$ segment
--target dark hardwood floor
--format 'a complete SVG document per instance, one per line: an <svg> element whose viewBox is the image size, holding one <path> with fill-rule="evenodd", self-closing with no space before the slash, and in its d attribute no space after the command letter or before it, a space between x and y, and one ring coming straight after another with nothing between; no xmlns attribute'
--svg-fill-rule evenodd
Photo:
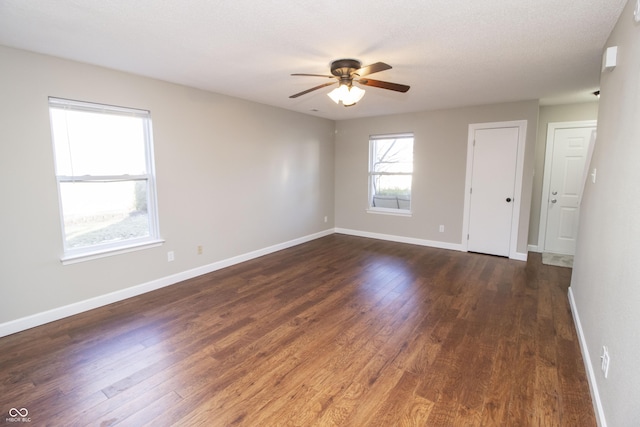
<svg viewBox="0 0 640 427"><path fill-rule="evenodd" d="M541 265L540 255L531 253L527 263L491 256L443 250L342 235L333 235L121 302L0 339L0 421L5 422L10 408L28 408L32 426L120 425L133 426L281 426L596 426L583 363L567 300L571 269Z"/></svg>

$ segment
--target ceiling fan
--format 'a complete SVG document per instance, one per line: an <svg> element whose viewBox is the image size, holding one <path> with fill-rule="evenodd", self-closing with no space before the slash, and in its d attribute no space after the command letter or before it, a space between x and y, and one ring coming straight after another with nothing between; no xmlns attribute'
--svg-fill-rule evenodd
<svg viewBox="0 0 640 427"><path fill-rule="evenodd" d="M331 62L331 75L310 74L298 73L290 75L295 76L307 76L329 78L335 81L322 84L290 96L290 98L295 98L308 93L334 84L339 83L339 87L328 94L337 104L342 102L345 107L355 105L364 95L365 91L352 84L356 82L361 85L374 87L406 93L411 87L406 85L371 79L364 77L371 74L387 70L393 68L384 62L379 62L366 66L362 67L361 62L354 59L342 59Z"/></svg>

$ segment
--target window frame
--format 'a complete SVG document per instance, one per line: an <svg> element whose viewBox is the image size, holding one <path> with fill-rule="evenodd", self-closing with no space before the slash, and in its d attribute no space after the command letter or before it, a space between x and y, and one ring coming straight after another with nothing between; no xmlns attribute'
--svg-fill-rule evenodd
<svg viewBox="0 0 640 427"><path fill-rule="evenodd" d="M413 177L414 173L413 169L414 161L415 137L413 132L403 132L405 133L387 134L382 134L370 135L369 140L368 182L368 191L367 212L371 213L401 216L412 216L413 208ZM412 157L412 172L406 172L387 173L374 171L374 162L375 158L374 145L376 141L391 139L411 139ZM375 176L388 175L409 176L411 179L411 184L409 198L409 209L397 208L389 208L373 206L374 188L374 182Z"/></svg>
<svg viewBox="0 0 640 427"><path fill-rule="evenodd" d="M157 246L165 242L160 238L158 213L151 116L150 111L146 110L52 97L48 97L48 104L50 116L54 162L61 226L63 248L62 263L67 264L114 255ZM58 173L58 163L55 137L53 129L54 123L52 115L52 109L65 109L95 113L111 114L138 118L142 120L144 144L146 173L142 174L98 175L63 175ZM69 247L66 230L64 208L61 186L66 183L102 183L131 182L146 181L147 192L146 196L148 225L149 235L113 242L101 243L75 248Z"/></svg>

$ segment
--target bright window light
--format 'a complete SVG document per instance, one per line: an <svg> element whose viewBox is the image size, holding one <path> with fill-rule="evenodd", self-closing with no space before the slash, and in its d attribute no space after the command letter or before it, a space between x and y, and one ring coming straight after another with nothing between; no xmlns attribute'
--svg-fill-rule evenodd
<svg viewBox="0 0 640 427"><path fill-rule="evenodd" d="M49 107L62 221L64 255L62 260L157 242L159 238L156 203L154 168L153 163L150 113L146 111L53 98L49 98Z"/></svg>
<svg viewBox="0 0 640 427"><path fill-rule="evenodd" d="M370 137L369 190L369 209L379 211L411 213L413 162L413 134L400 134L398 135L383 135Z"/></svg>

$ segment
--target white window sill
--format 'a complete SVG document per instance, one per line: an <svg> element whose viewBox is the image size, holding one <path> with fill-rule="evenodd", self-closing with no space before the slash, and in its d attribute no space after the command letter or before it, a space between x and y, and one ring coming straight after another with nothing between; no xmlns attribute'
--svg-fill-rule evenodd
<svg viewBox="0 0 640 427"><path fill-rule="evenodd" d="M66 265L73 264L92 260L127 253L146 249L161 246L165 241L161 239L157 239L155 240L147 241L140 243L134 243L128 246L119 246L118 248L104 249L92 252L87 251L77 254L68 254L61 257L61 264Z"/></svg>
<svg viewBox="0 0 640 427"><path fill-rule="evenodd" d="M377 208L371 207L366 210L367 213L376 214L388 215L404 217L411 217L413 213L409 210L400 209L382 208Z"/></svg>

